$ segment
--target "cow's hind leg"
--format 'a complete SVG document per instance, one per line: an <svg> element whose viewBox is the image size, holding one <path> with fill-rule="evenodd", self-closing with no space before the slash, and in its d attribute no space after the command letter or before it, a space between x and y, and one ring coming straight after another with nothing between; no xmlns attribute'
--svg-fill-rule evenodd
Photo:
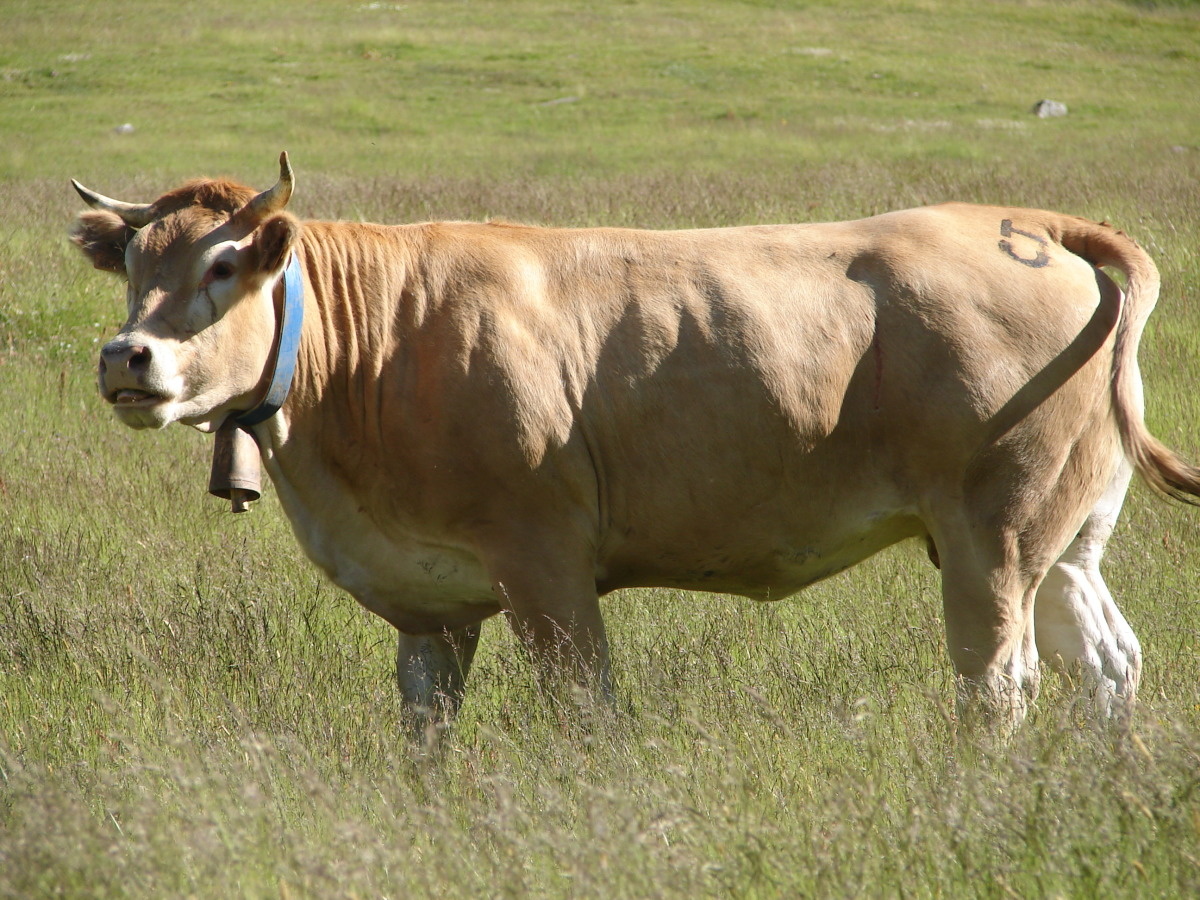
<svg viewBox="0 0 1200 900"><path fill-rule="evenodd" d="M402 697L410 713L418 736L428 739L430 731L451 721L463 702L466 680L480 636L480 624L461 629L431 634L412 635L400 632L397 655L397 677Z"/></svg>
<svg viewBox="0 0 1200 900"><path fill-rule="evenodd" d="M973 484L959 503L939 509L932 534L939 552L948 649L958 675L960 720L969 727L986 725L1003 738L1020 724L1039 689L1039 652L1035 628L1035 598L1042 581L1076 531L1091 500L1080 497L1077 480L1058 477L1048 485L1017 477L1023 470L996 464L980 467L987 475Z"/></svg>
<svg viewBox="0 0 1200 900"><path fill-rule="evenodd" d="M1016 540L990 536L972 540L972 529L965 523L956 530L948 530L936 537L942 566L942 582L948 649L958 677L958 718L968 731L992 731L1005 738L1024 720L1028 705L1036 696L1038 688L1038 653L1035 641L1032 610L1037 581L1024 573Z"/></svg>
<svg viewBox="0 0 1200 900"><path fill-rule="evenodd" d="M1035 607L1036 644L1041 657L1060 672L1078 675L1094 702L1095 713L1102 718L1121 715L1132 706L1140 678L1142 658L1138 639L1116 605L1099 571L1100 561L1120 511L1131 476L1131 467L1123 461L1109 486L1062 557L1052 567L1037 592Z"/></svg>
<svg viewBox="0 0 1200 900"><path fill-rule="evenodd" d="M1117 617L1131 639L1131 635L1099 579L1098 559L1128 484L1128 472L1115 471L1112 442L1084 434L1059 458L1046 447L1040 457L1011 458L1000 452L978 460L960 503L938 509L932 532L941 557L948 646L961 681L960 709L969 712L982 711L1002 727L1019 725L1038 688L1040 651L1077 659L1080 652L1096 645L1079 627L1047 625L1039 638L1038 624L1051 622L1034 611L1043 599L1047 601L1041 615L1055 616L1060 623L1084 611ZM1101 498L1091 491L1096 483L1109 485ZM1115 665L1119 655L1106 650Z"/></svg>

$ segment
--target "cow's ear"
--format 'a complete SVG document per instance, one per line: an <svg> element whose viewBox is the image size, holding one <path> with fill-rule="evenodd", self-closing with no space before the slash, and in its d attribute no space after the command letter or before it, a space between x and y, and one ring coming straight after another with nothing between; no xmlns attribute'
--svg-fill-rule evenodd
<svg viewBox="0 0 1200 900"><path fill-rule="evenodd" d="M106 211L89 211L80 214L70 235L71 239L91 261L95 268L125 275L125 253L127 245L134 235L136 230L128 226L117 214Z"/></svg>
<svg viewBox="0 0 1200 900"><path fill-rule="evenodd" d="M270 218L262 224L255 235L253 243L253 264L258 271L265 274L280 271L286 264L289 256L299 240L301 225L295 217L287 213L281 213Z"/></svg>

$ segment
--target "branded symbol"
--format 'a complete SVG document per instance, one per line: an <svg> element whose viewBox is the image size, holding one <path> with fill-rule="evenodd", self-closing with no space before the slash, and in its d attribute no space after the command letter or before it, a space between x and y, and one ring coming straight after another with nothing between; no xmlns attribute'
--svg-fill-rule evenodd
<svg viewBox="0 0 1200 900"><path fill-rule="evenodd" d="M1037 242L1038 248L1036 256L1031 259L1020 256L1014 249L1011 242L1007 240L999 240L999 248L1013 259L1029 267L1038 268L1048 265L1050 260L1044 249L1048 243L1046 239L1038 235L1018 229L1013 227L1012 219L1003 219L1000 230L1002 237L1009 238L1015 234Z"/></svg>

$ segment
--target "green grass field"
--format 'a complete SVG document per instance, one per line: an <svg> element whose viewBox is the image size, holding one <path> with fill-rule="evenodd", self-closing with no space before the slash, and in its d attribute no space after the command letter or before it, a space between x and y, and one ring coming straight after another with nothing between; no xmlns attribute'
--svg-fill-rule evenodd
<svg viewBox="0 0 1200 900"><path fill-rule="evenodd" d="M1025 728L1003 749L975 754L958 748L936 573L919 545L902 545L780 604L642 589L605 601L620 688L615 712L540 693L502 624L488 623L463 714L439 759L420 758L400 735L391 629L327 583L302 556L270 492L251 515L234 517L205 493L210 438L182 429L137 434L116 423L94 391L94 356L124 316L120 283L91 270L65 238L79 205L70 176L113 196L149 200L187 176L224 173L266 188L287 148L299 178L293 208L302 215L395 221L494 217L548 224L674 227L843 218L949 199L1048 207L1114 222L1152 252L1164 287L1140 351L1151 427L1167 442L1200 459L1200 92L1200 6L1194 3L1046 2L615 2L209 3L183 14L175 3L20 2L0 6L0 719L0 897L1182 897L1200 894L1200 512L1166 504L1135 486L1110 549L1105 576L1145 647L1146 673L1131 737L1093 731L1070 685L1050 676ZM1067 103L1067 118L1039 120L1029 110L1043 96Z"/></svg>

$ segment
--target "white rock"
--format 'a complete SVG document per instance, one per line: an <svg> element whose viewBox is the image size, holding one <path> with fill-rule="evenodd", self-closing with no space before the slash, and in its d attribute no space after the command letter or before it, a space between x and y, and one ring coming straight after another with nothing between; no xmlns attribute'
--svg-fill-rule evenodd
<svg viewBox="0 0 1200 900"><path fill-rule="evenodd" d="M1066 105L1058 101L1046 99L1042 99L1035 103L1031 111L1040 118L1062 117L1068 115L1068 110Z"/></svg>

